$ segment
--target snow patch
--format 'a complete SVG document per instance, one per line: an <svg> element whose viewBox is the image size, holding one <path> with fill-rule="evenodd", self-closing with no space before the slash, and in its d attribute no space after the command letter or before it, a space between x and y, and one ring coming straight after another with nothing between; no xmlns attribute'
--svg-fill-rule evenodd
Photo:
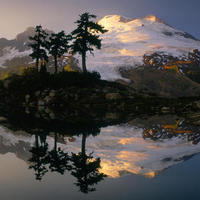
<svg viewBox="0 0 200 200"><path fill-rule="evenodd" d="M5 67L5 63L7 60L11 60L16 57L20 57L20 58L25 56L29 56L27 55L31 54L31 52L33 51L29 50L23 52L19 52L19 50L14 47L14 48L7 46L9 47L5 47L3 50L2 56L0 58L0 67L5 68L6 66Z"/></svg>

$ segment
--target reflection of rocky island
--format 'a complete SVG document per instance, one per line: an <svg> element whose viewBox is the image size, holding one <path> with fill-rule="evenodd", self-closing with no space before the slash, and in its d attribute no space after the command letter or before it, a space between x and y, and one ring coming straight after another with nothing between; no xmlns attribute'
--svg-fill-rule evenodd
<svg viewBox="0 0 200 200"><path fill-rule="evenodd" d="M1 143L1 153L14 152L25 161L29 161L33 169L39 169L43 165L43 171L39 172L38 179L41 179L41 176L46 173L46 169L50 172L56 171L63 174L66 170L75 172L71 173L76 177L80 173L78 165L85 160L84 156L92 160L89 162L84 162L86 167L93 163L99 168L98 171L111 177L117 177L131 173L141 175L152 178L157 174L174 165L182 162L188 159L192 156L200 152L200 146L196 145L199 141L199 128L194 125L186 123L185 119L176 115L159 115L135 117L118 120L109 118L107 122L99 120L98 122L92 121L92 123L68 122L63 123L56 121L44 121L40 118L28 118L26 115L24 119L11 118L3 124L10 129L1 127L0 133ZM77 177L77 183L80 187L80 182L87 183L83 172L82 177ZM44 150L38 161L37 154L37 148L43 148ZM87 184L79 190L87 189ZM26 132L21 131L15 132L20 129L22 130L26 129ZM99 156L101 159L101 164L98 160ZM15 121L20 119L20 124ZM26 123L26 120L31 121L31 123ZM68 163L74 163L74 167ZM85 149L87 149L87 154L85 154ZM87 145L85 142L87 136Z"/></svg>

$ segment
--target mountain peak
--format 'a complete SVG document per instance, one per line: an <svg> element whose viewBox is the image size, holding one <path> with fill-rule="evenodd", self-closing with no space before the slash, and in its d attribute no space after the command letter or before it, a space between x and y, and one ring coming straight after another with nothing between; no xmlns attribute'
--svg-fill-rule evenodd
<svg viewBox="0 0 200 200"><path fill-rule="evenodd" d="M144 19L148 21L157 22L162 23L169 26L166 22L158 18L154 15L152 14L147 15L146 17L144 17L140 19Z"/></svg>
<svg viewBox="0 0 200 200"><path fill-rule="evenodd" d="M107 15L105 16L98 21L99 24L103 23L104 25L107 24L113 24L113 25L117 22L128 23L126 22L134 21L134 19L120 15ZM154 15L152 14L150 14L145 17L137 18L136 21L137 19L142 20L140 19L144 20L154 22L162 23L169 26L171 26L166 23L166 22L158 18Z"/></svg>
<svg viewBox="0 0 200 200"><path fill-rule="evenodd" d="M155 15L151 14L150 14L145 17L143 18L150 21L160 21Z"/></svg>
<svg viewBox="0 0 200 200"><path fill-rule="evenodd" d="M28 27L25 31L17 35L15 38L16 41L24 41L22 42L26 41L26 43L29 39L28 40L29 36L34 36L35 34L35 32L36 28L34 27ZM55 32L51 31L53 30L44 29L46 33L50 34Z"/></svg>
<svg viewBox="0 0 200 200"><path fill-rule="evenodd" d="M122 22L126 23L133 20L132 18L125 17L121 15L106 15L106 16L102 18L97 22L108 21Z"/></svg>

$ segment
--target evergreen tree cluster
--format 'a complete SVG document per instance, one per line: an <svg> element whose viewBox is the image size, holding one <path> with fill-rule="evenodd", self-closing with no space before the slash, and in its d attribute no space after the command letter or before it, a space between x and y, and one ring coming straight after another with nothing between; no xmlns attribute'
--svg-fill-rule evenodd
<svg viewBox="0 0 200 200"><path fill-rule="evenodd" d="M87 72L86 65L86 54L88 51L93 55L94 47L100 50L101 46L101 40L97 34L102 32L102 34L107 32L104 27L95 22L92 21L93 18L94 20L97 16L86 12L78 17L80 17L75 23L77 24L77 28L68 35L66 35L64 31L62 31L56 34L52 33L49 38L48 35L42 27L42 25L36 26L36 33L34 37L29 37L31 42L29 45L33 52L30 54L31 58L36 60L36 65L35 70L37 74L38 70L39 60L42 62L41 66L45 66L45 63L48 62L48 57L47 52L54 57L55 74L57 71L57 59L61 57L65 53L70 51L73 53L79 53L82 57L82 66L83 72ZM69 41L71 43L69 46Z"/></svg>

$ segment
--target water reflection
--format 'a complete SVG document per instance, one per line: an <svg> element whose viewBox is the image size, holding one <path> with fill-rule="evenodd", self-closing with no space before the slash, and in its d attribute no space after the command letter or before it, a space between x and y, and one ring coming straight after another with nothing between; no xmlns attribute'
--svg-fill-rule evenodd
<svg viewBox="0 0 200 200"><path fill-rule="evenodd" d="M42 181L43 177L49 172L56 172L62 175L69 173L76 178L75 184L83 194L95 191L95 185L104 180L106 176L115 178L132 173L150 178L152 178L172 166L188 159L200 152L199 139L200 135L199 127L191 124L183 116L175 114L153 115L143 114L139 116L133 115L128 115L125 117L118 114L111 118L109 114L94 116L87 121L81 116L63 120L59 117L52 120L43 116L38 117L38 113L31 112L28 114L16 113L5 116L7 119L3 123L6 128L7 133L1 131L1 144L0 151L3 148L10 152L8 145L10 139L14 149L16 144L24 142L29 143L30 148L29 151L30 155L27 159L30 169L34 171L36 180ZM18 131L26 131L20 134L26 133L26 138L18 137L15 132ZM12 132L14 136L8 136ZM17 114L21 117L16 118Z"/></svg>
<svg viewBox="0 0 200 200"><path fill-rule="evenodd" d="M32 147L32 149L30 151L32 154L31 158L28 160L30 164L29 169L34 169L35 171L36 180L41 180L42 178L48 171L46 167L47 162L46 161L47 156L48 144L46 142L46 135L42 135L41 137L38 136L38 134L35 134L35 147ZM40 138L41 144L40 146L39 144L39 138Z"/></svg>
<svg viewBox="0 0 200 200"><path fill-rule="evenodd" d="M184 139L190 142L195 145L199 143L200 141L200 134L199 127L188 123L186 119L171 115L167 115L163 117L161 116L160 117L160 121L162 118L169 119L166 121L164 121L160 123L158 123L159 121L156 123L151 124L151 126L146 126L142 134L144 139L150 139L154 141L158 141L162 142L166 140L174 138L178 138L184 140ZM170 118L170 121L167 121L169 120Z"/></svg>
<svg viewBox="0 0 200 200"><path fill-rule="evenodd" d="M95 152L98 149L102 159L103 172L110 175L112 177L118 177L124 174L131 173L142 175L149 178L152 178L172 166L187 160L196 154L200 152L200 146L198 145L199 131L199 127L191 124L188 124L186 119L182 117L178 117L177 115L155 115L151 116L146 116L143 118L137 118L133 119L127 123L119 126L103 128L100 135L98 145L104 148L104 152L97 148L96 147Z"/></svg>
<svg viewBox="0 0 200 200"><path fill-rule="evenodd" d="M68 171L77 179L77 183L73 183L78 187L80 192L87 193L92 192L96 190L94 185L103 180L106 176L106 174L98 172L101 167L101 158L93 158L93 152L89 153L86 152L86 140L87 136L91 135L95 136L100 133L100 129L96 129L89 132L82 132L81 152L76 153L72 152L70 155L64 151L61 147L57 147L58 137L58 133L54 133L54 146L52 150L49 149L49 145L47 141L47 133L42 132L34 134L35 138L35 145L30 149L31 157L28 159L29 169L33 169L35 172L35 176L36 180L40 180L41 182L43 176L48 172L55 172L59 173L63 175Z"/></svg>
<svg viewBox="0 0 200 200"><path fill-rule="evenodd" d="M85 132L82 136L82 151L77 154L73 153L72 154L70 158L70 159L72 162L72 167L71 174L75 177L77 178L77 182L74 184L79 187L81 192L86 193L90 192L95 191L95 188L93 186L104 179L105 176L106 178L106 174L98 172L101 167L101 159L99 158L94 158L92 155L93 153L88 154L87 155L85 145L86 147L86 138L87 136Z"/></svg>
<svg viewBox="0 0 200 200"><path fill-rule="evenodd" d="M55 134L54 141L54 148L50 151L48 153L47 160L46 158L48 164L50 164L49 169L50 167L51 172L55 172L55 171L61 174L62 176L66 171L67 170L71 170L71 166L68 164L69 160L69 158L68 153L66 153L59 147L57 147L57 145L58 133L53 133Z"/></svg>

